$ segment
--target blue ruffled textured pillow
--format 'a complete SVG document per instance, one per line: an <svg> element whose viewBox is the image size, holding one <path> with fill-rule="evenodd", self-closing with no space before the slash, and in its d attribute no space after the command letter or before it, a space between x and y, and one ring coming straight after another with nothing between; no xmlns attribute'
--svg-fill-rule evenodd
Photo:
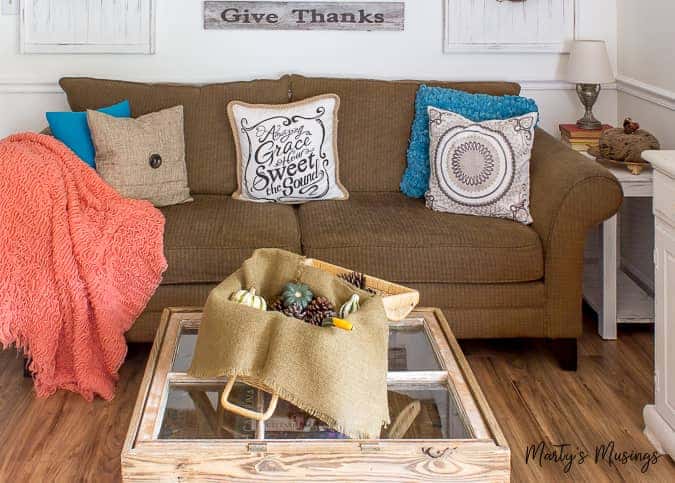
<svg viewBox="0 0 675 483"><path fill-rule="evenodd" d="M415 118L413 122L407 156L407 167L400 185L401 191L407 196L413 198L423 198L429 186L430 167L429 154L429 121L427 109L430 106L454 112L475 122L499 119L507 119L512 117L524 115L531 112L539 112L535 100L519 96L495 96L484 94L471 94L461 91L446 88L432 87L421 85L417 91L415 109Z"/></svg>

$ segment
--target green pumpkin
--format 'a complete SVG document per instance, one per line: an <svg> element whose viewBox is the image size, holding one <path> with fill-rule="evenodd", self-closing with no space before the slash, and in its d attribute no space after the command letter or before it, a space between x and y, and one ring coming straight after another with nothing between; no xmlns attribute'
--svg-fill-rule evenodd
<svg viewBox="0 0 675 483"><path fill-rule="evenodd" d="M306 308L313 298L315 296L307 285L300 283L287 283L285 286L281 294L281 298L285 308L295 304L304 309Z"/></svg>
<svg viewBox="0 0 675 483"><path fill-rule="evenodd" d="M360 298L358 294L353 294L348 301L343 304L340 308L339 312L339 316L341 319L345 319L351 314L359 310L360 306Z"/></svg>
<svg viewBox="0 0 675 483"><path fill-rule="evenodd" d="M267 310L267 304L265 300L262 296L256 295L256 291L255 288L252 288L248 290L241 289L231 295L230 300L234 302L264 311Z"/></svg>

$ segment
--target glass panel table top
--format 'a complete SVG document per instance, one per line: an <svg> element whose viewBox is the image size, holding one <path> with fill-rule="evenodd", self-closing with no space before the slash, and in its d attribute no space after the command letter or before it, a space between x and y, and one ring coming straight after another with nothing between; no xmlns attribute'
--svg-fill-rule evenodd
<svg viewBox="0 0 675 483"><path fill-rule="evenodd" d="M224 384L217 386L201 384L170 384L168 395L158 439L254 439L258 437L256 421L224 411L218 402ZM470 437L457 407L447 387L440 385L402 387L390 386L388 394L390 415L393 422L409 406L417 402L414 419L405 432L394 435L389 434L389 428L384 429L381 435L383 439L461 439ZM265 422L265 439L346 439L346 437L288 402L280 400L273 417ZM263 408L268 404L269 395L243 384L236 383L230 400L243 407L255 410L259 409L258 401L263 401Z"/></svg>
<svg viewBox="0 0 675 483"><path fill-rule="evenodd" d="M198 331L195 325L181 326L176 345L157 437L161 440L235 439L239 440L256 439L345 439L348 438L290 403L280 400L274 415L262 425L255 421L224 411L218 402L226 379L204 381L185 377L195 349ZM439 359L437 346L424 319L390 324L389 348L388 397L392 425L382 430L381 439L462 439L471 437L466 418L449 383L443 362ZM270 395L242 383L236 383L230 398L233 403L257 412L268 406Z"/></svg>
<svg viewBox="0 0 675 483"><path fill-rule="evenodd" d="M388 355L389 359L389 371L440 371L442 367L433 349L432 344L424 325L421 323L412 325L393 325L390 330ZM196 343L198 330L193 327L183 327L179 336L178 345L172 368L172 372L186 372L190 366Z"/></svg>

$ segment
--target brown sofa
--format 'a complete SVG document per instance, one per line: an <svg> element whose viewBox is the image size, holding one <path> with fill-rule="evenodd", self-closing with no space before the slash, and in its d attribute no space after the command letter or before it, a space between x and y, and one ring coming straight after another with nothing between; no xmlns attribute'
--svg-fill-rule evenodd
<svg viewBox="0 0 675 483"><path fill-rule="evenodd" d="M420 290L422 305L441 307L459 338L537 337L563 340L568 358L562 362L571 367L576 363L576 339L581 333L583 246L588 229L617 212L623 197L620 185L608 171L569 149L541 130L537 131L531 166L531 209L534 221L530 227L507 220L437 213L426 209L422 200L408 199L398 191L405 164L416 90L421 82L310 78L292 74L279 79L205 85L149 84L82 78L65 78L60 81L73 111L101 107L128 98L135 116L180 104L184 105L187 167L194 203L161 209L166 216L165 251L169 266L161 286L127 336L130 341L152 341L162 309L167 306L201 306L212 287L237 268L256 247L280 247L342 265ZM226 113L227 102L235 99L257 103L285 103L324 93L336 93L341 97L339 136L340 174L351 198L347 201L314 202L299 206L246 203L230 199L236 185L234 144ZM430 82L426 84L499 95L520 93L519 84L496 82Z"/></svg>

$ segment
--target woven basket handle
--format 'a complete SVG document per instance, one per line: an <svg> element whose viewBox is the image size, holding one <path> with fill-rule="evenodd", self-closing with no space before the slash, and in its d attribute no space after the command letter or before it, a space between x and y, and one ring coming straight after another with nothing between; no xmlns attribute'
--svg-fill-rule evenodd
<svg viewBox="0 0 675 483"><path fill-rule="evenodd" d="M236 380L236 376L234 377L228 378L227 382L220 399L221 404L224 409L241 416L259 421L265 421L271 418L276 408L279 397L277 394L272 394L272 398L266 411L262 413L249 410L250 409L243 408L228 401L228 398L234 386Z"/></svg>

